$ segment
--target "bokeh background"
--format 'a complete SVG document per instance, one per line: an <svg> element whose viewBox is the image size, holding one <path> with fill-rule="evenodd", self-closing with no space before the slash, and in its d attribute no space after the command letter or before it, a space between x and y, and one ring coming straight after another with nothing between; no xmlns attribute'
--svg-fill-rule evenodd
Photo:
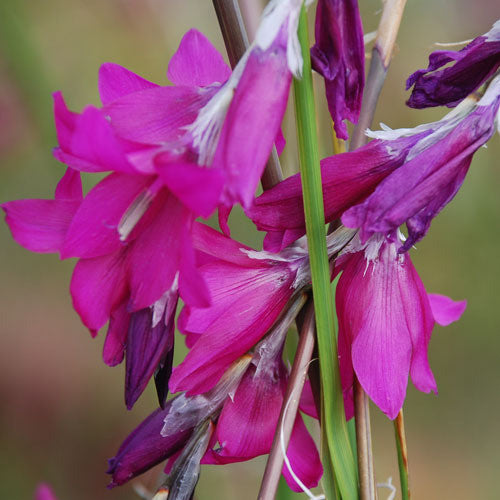
<svg viewBox="0 0 500 500"><path fill-rule="evenodd" d="M103 335L93 341L72 310L68 287L73 261L60 262L57 256L31 254L14 243L5 224L0 223L0 341L0 498L12 500L30 499L38 481L50 481L61 500L138 498L130 485L107 491L106 458L114 455L123 438L157 404L151 386L130 413L123 404L123 367L107 368L100 359ZM435 329L429 357L439 386L439 397L421 394L410 385L405 409L413 495L415 499L498 499L500 380L499 348L500 244L500 137L496 137L476 155L462 190L434 223L429 234L411 254L428 290L468 300L468 308L459 324ZM97 72L101 62L114 61L153 81L166 84L165 67L185 31L193 26L203 31L222 52L223 45L210 0L0 0L0 199L49 198L64 168L50 156L56 143L52 114L51 92L61 89L71 109L79 110L88 103L98 105ZM397 47L374 123L382 121L392 127L409 127L442 117L444 110L415 111L405 107L404 80L412 71L426 65L428 52L436 49L433 42L452 42L471 38L487 31L500 14L497 0L409 0L402 24ZM196 499L255 499L264 463L264 460L224 467L204 466ZM391 421L372 408L377 481L385 482L390 475L399 487ZM259 248L263 237L238 213L231 220L234 236ZM322 155L331 154L330 134L321 84L317 82ZM288 143L282 161L290 174L297 166L292 110L284 127ZM382 5L376 0L359 0L366 33L376 29ZM140 478L144 486L153 488L158 470ZM387 490L380 489L379 498L387 498Z"/></svg>

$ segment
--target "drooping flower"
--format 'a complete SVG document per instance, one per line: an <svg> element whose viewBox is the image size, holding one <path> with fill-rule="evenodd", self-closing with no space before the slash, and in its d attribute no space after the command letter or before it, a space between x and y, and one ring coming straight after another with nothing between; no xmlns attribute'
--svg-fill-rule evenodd
<svg viewBox="0 0 500 500"><path fill-rule="evenodd" d="M442 50L433 52L429 57L429 64L427 68L418 70L409 77L406 84L407 90L414 86L411 95L406 104L413 108L423 108L444 105L451 107L455 106L466 97L476 90L492 76L493 76L500 66L500 20L495 23L490 31L476 38L461 50L457 51ZM441 69L441 68L451 62L454 64Z"/></svg>
<svg viewBox="0 0 500 500"><path fill-rule="evenodd" d="M461 187L475 152L491 138L499 125L498 115L500 104L500 75L491 84L479 102L472 104L466 101L440 122L441 126L432 134L424 138L407 157L403 165L380 183L372 194L361 203L347 210L342 217L343 224L352 228L360 228L360 235L363 242L376 233L390 234L405 222L408 230L408 238L400 250L406 251L426 234L434 217L450 202ZM418 127L414 129L388 130L371 134L375 137L388 140L387 144L390 148L391 141L418 132Z"/></svg>
<svg viewBox="0 0 500 500"><path fill-rule="evenodd" d="M324 77L327 101L330 113L333 121L336 134L341 139L348 139L347 129L344 120L348 119L353 123L357 123L361 106L364 83L364 67L365 59L363 37L363 29L357 0L319 0L316 13L315 30L316 43L311 50L312 68Z"/></svg>
<svg viewBox="0 0 500 500"><path fill-rule="evenodd" d="M399 253L401 242L396 235L390 236L374 235L367 243L361 244L358 238L343 252L336 264L342 273L337 286L336 301L339 323L339 354L341 377L346 403L346 413L348 418L353 416L352 392L354 374L365 391L379 408L391 419L395 418L403 405L409 375L416 388L423 392L437 392L437 386L428 361L428 348L434 323L446 325L459 319L466 307L466 301L455 302L445 296L428 294L407 253Z"/></svg>

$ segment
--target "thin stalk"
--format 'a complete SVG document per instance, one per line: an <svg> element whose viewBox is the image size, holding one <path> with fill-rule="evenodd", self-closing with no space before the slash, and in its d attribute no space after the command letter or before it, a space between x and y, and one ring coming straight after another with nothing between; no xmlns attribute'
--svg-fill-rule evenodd
<svg viewBox="0 0 500 500"><path fill-rule="evenodd" d="M372 54L369 71L364 90L362 105L358 122L354 128L349 147L349 150L352 151L362 146L366 142L367 138L365 134L366 129L371 126L379 96L385 81L399 27L406 2L406 0L385 0L382 14Z"/></svg>
<svg viewBox="0 0 500 500"><path fill-rule="evenodd" d="M312 285L316 318L324 417L322 425L325 431L332 465L335 471L335 477L342 499L357 499L357 485L356 468L348 436L339 372L337 348L334 334L333 303L326 243L326 233L324 223L324 211L316 123L306 11L302 8L299 24L298 33L303 59L303 76L301 80L294 80L294 87L299 153L307 237L309 249Z"/></svg>
<svg viewBox="0 0 500 500"><path fill-rule="evenodd" d="M384 6L371 59L369 71L363 95L362 105L359 120L354 128L348 150L353 151L366 143L367 137L364 132L371 126L381 90L384 84L405 5L407 0L386 0ZM358 468L360 484L360 500L372 500L377 498L377 493L375 483L371 437L369 405L368 398L358 381L356 379L354 389L355 396L354 398Z"/></svg>
<svg viewBox="0 0 500 500"><path fill-rule="evenodd" d="M360 500L376 500L377 494L373 464L371 437L371 428L369 408L369 399L356 378L354 385L355 423L356 430L357 452L360 490Z"/></svg>
<svg viewBox="0 0 500 500"><path fill-rule="evenodd" d="M289 380L275 434L273 443L266 466L258 497L259 500L273 500L276 494L283 466L284 458L282 446L286 449L288 445L298 409L300 398L315 344L314 327L314 309L309 307L300 336Z"/></svg>
<svg viewBox="0 0 500 500"><path fill-rule="evenodd" d="M402 500L410 500L409 477L408 457L404 423L403 410L401 410L394 421L394 425L399 469L401 490Z"/></svg>
<svg viewBox="0 0 500 500"><path fill-rule="evenodd" d="M231 67L234 68L243 54L249 46L248 38L239 5L237 0L213 0L214 7L225 44L228 57ZM261 179L262 186L264 190L269 189L282 180L283 176L277 152L274 146Z"/></svg>

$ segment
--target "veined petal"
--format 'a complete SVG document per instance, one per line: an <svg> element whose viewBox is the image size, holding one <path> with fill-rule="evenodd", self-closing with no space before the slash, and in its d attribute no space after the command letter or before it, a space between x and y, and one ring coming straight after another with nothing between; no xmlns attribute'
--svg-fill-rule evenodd
<svg viewBox="0 0 500 500"><path fill-rule="evenodd" d="M96 185L87 195L75 215L68 230L62 252L63 258L74 257L92 258L119 250L124 244L120 239L118 227L123 215L134 200L154 179L150 176L142 176L112 173Z"/></svg>
<svg viewBox="0 0 500 500"><path fill-rule="evenodd" d="M98 84L100 97L104 106L121 97L132 93L151 88L158 87L158 85L145 79L125 68L117 64L111 63L104 63L99 69L99 82Z"/></svg>
<svg viewBox="0 0 500 500"><path fill-rule="evenodd" d="M90 330L91 334L95 336L100 328L105 325L111 314L123 301L127 295L128 291L124 266L124 252L117 252L112 254L90 259L82 259L78 261L73 272L70 288L74 307L86 327Z"/></svg>
<svg viewBox="0 0 500 500"><path fill-rule="evenodd" d="M229 78L231 71L221 55L204 35L196 29L191 29L184 35L176 52L171 59L168 68L167 76L171 82L177 85L200 87L205 87L217 83L223 83Z"/></svg>
<svg viewBox="0 0 500 500"><path fill-rule="evenodd" d="M215 89L200 90L195 87L158 87L142 90L119 98L103 108L103 113L111 118L111 125L116 134L128 140L146 144L170 143L177 144L186 133L186 127L196 119L198 112L214 93Z"/></svg>

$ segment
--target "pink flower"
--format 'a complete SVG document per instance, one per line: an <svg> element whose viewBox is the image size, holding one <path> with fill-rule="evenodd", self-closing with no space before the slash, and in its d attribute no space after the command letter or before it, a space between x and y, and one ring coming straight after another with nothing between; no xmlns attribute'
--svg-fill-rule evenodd
<svg viewBox="0 0 500 500"><path fill-rule="evenodd" d="M37 487L35 492L34 499L35 500L57 500L57 499L52 489L49 485L44 483L40 483Z"/></svg>
<svg viewBox="0 0 500 500"><path fill-rule="evenodd" d="M339 323L339 352L341 376L346 402L346 414L349 419L353 413L351 394L354 374L366 392L374 402L389 418L394 419L403 405L409 374L416 388L423 392L437 392L437 386L428 361L427 352L434 324L447 325L459 319L466 307L466 301L454 302L446 297L427 293L408 255L397 253L401 245L399 239L376 235L365 244L353 242L338 260L338 270L342 272L337 288L336 301Z"/></svg>

